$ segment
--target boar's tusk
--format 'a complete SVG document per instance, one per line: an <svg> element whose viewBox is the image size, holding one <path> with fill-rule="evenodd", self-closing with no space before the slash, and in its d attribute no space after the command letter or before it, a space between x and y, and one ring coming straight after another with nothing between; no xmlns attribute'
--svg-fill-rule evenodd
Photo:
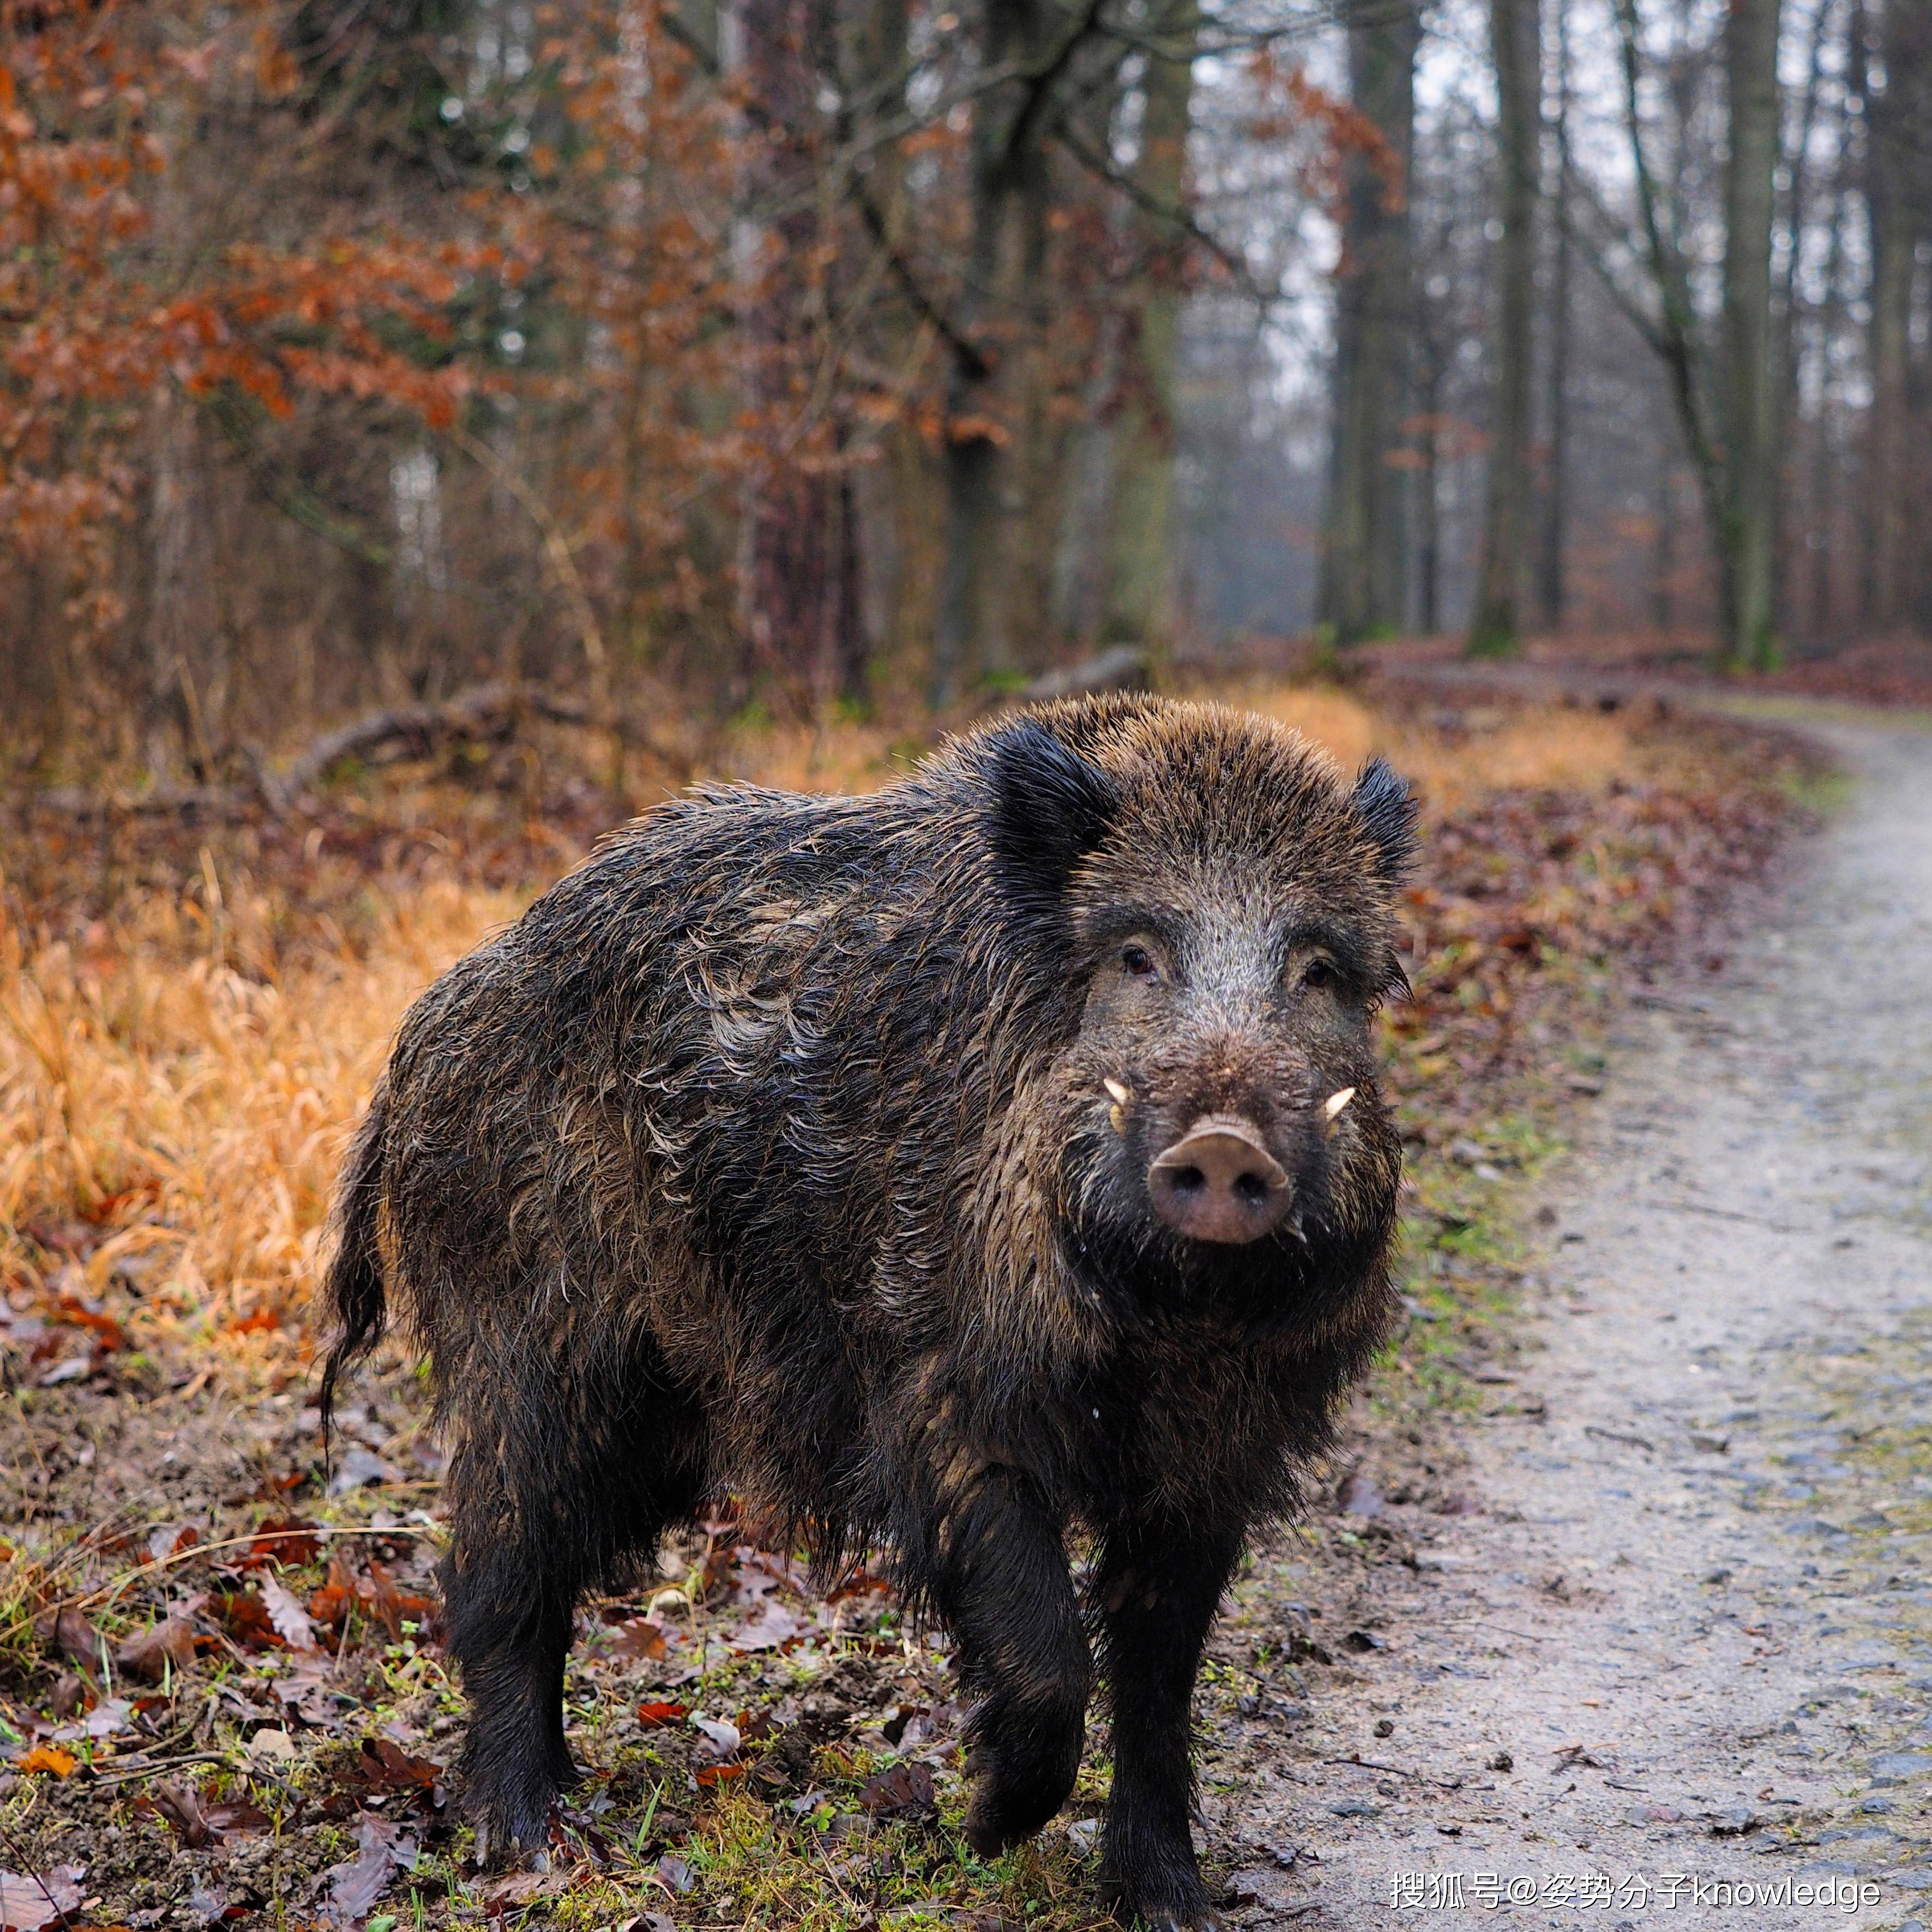
<svg viewBox="0 0 1932 1932"><path fill-rule="evenodd" d="M1123 1107L1130 1104L1132 1096L1130 1090L1119 1081L1109 1078L1103 1080L1102 1084L1112 1100Z"/></svg>
<svg viewBox="0 0 1932 1932"><path fill-rule="evenodd" d="M1357 1090L1353 1086L1339 1090L1328 1097L1323 1105L1324 1118L1330 1122L1334 1121L1351 1102Z"/></svg>
<svg viewBox="0 0 1932 1932"><path fill-rule="evenodd" d="M1117 1134L1124 1138L1126 1132L1126 1117L1122 1107L1118 1105L1110 1106L1108 1117L1110 1124Z"/></svg>

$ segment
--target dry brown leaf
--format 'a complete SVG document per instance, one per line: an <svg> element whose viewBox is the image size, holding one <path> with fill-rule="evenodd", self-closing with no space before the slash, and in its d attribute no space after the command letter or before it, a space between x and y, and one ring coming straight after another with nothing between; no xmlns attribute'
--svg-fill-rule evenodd
<svg viewBox="0 0 1932 1932"><path fill-rule="evenodd" d="M314 1650L318 1646L315 1628L309 1613L299 1600L277 1577L265 1576L258 1586L269 1622L278 1635L291 1648L300 1651Z"/></svg>
<svg viewBox="0 0 1932 1932"><path fill-rule="evenodd" d="M195 1640L191 1615L177 1610L146 1631L124 1643L116 1654L116 1665L123 1675L142 1682L162 1682L170 1665L178 1672L191 1666L195 1657Z"/></svg>
<svg viewBox="0 0 1932 1932"><path fill-rule="evenodd" d="M85 1876L85 1867L62 1864L40 1874L20 1874L0 1870L0 1932L38 1932L77 1910L80 1903L80 1880Z"/></svg>

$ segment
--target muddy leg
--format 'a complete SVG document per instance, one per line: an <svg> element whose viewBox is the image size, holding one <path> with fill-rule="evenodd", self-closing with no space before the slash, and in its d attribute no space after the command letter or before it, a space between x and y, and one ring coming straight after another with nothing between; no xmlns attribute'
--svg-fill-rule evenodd
<svg viewBox="0 0 1932 1932"><path fill-rule="evenodd" d="M958 1639L963 1682L980 1698L968 1724L967 1768L975 1784L964 1828L975 1849L989 1856L1036 1832L1057 1812L1071 1791L1080 1760L1091 1670L1088 1644L1070 1580L1060 1530L1023 1480L1006 1469L986 1470L941 1524L937 1541L940 1556L938 1605Z"/></svg>
<svg viewBox="0 0 1932 1932"><path fill-rule="evenodd" d="M1102 1867L1102 1887L1124 1920L1138 1916L1154 1928L1204 1928L1218 1924L1200 1878L1188 1824L1193 1792L1190 1705L1202 1648L1239 1550L1238 1539L1204 1538L1198 1529L1138 1526L1110 1536L1090 1592L1103 1632L1103 1666L1110 1684L1114 1772Z"/></svg>
<svg viewBox="0 0 1932 1932"><path fill-rule="evenodd" d="M479 1557L471 1539L461 1539L443 1568L449 1651L459 1663L472 1713L461 1768L464 1800L477 1825L479 1855L487 1864L544 1844L551 1804L579 1776L565 1741L562 1714L563 1680L579 1582L569 1568L545 1562L548 1552L514 1542L502 1543Z"/></svg>
<svg viewBox="0 0 1932 1932"><path fill-rule="evenodd" d="M458 1662L472 1712L463 1762L464 1803L477 1823L482 1856L500 1860L545 1843L551 1804L580 1776L565 1741L563 1677L580 1593L618 1580L628 1564L650 1557L667 1526L691 1514L703 1480L703 1428L698 1412L662 1379L656 1362L637 1361L595 1390L528 1360L519 1364L512 1414L487 1400L475 1403L451 1462L448 1487L453 1500L452 1550L442 1568L449 1649Z"/></svg>

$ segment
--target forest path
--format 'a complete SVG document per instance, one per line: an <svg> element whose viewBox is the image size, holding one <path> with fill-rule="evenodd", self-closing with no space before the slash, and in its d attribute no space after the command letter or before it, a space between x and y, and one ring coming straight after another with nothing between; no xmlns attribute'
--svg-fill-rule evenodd
<svg viewBox="0 0 1932 1932"><path fill-rule="evenodd" d="M1801 874L1721 980L1648 1003L1626 1025L1610 1084L1577 1147L1539 1190L1548 1243L1526 1289L1520 1374L1468 1432L1476 1515L1415 1518L1415 1566L1385 1561L1312 1628L1336 1664L1299 1666L1315 1708L1286 1734L1278 1695L1216 1738L1204 1777L1205 1820L1254 1923L1340 1928L1476 1916L1516 1882L1508 1924L1898 1925L1932 1912L1932 734L1820 718L1811 724L1857 779L1853 805L1800 859ZM1298 1566L1264 1558L1238 1594L1231 1636L1281 1632ZM1338 1616L1369 1625L1387 1648L1349 1652Z"/></svg>

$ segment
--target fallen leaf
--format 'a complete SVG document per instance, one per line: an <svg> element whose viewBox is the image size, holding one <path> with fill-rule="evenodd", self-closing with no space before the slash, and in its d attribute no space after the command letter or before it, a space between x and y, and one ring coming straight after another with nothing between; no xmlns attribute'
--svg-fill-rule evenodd
<svg viewBox="0 0 1932 1932"><path fill-rule="evenodd" d="M712 1748L719 1756L728 1756L739 1750L742 1739L736 1726L728 1721L711 1719L694 1712L690 1714L688 1722L704 1735Z"/></svg>
<svg viewBox="0 0 1932 1932"><path fill-rule="evenodd" d="M71 1754L53 1745L44 1744L31 1749L16 1762L14 1768L22 1772L49 1772L61 1778L66 1778L74 1770L77 1760Z"/></svg>
<svg viewBox="0 0 1932 1932"><path fill-rule="evenodd" d="M566 1888L572 1880L569 1873L523 1870L511 1873L495 1881L483 1895L484 1917L493 1919L502 1917L514 1907L524 1906L538 1898L554 1895Z"/></svg>
<svg viewBox="0 0 1932 1932"><path fill-rule="evenodd" d="M411 1754L389 1738L371 1736L364 1738L351 1774L359 1781L374 1788L394 1790L433 1790L443 1778L443 1767L431 1760Z"/></svg>
<svg viewBox="0 0 1932 1932"><path fill-rule="evenodd" d="M680 1723L689 1714L688 1706L672 1701L658 1700L640 1703L637 1708L636 1716L640 1727L649 1730Z"/></svg>
<svg viewBox="0 0 1932 1932"><path fill-rule="evenodd" d="M64 1673L57 1681L49 1706L50 1713L56 1719L67 1720L91 1706L96 1696L90 1682L77 1672L70 1672Z"/></svg>
<svg viewBox="0 0 1932 1932"><path fill-rule="evenodd" d="M104 1739L132 1730L133 1706L127 1699L118 1698L99 1702L79 1726L79 1734L94 1739Z"/></svg>
<svg viewBox="0 0 1932 1932"><path fill-rule="evenodd" d="M383 1624L392 1638L400 1638L405 1620L425 1625L430 1621L434 1606L429 1598L400 1591L382 1564L371 1560L368 1565L369 1580L366 1591L358 1592L375 1618Z"/></svg>
<svg viewBox="0 0 1932 1932"><path fill-rule="evenodd" d="M66 1657L89 1674L98 1674L102 1666L104 1642L100 1634L77 1607L68 1604L44 1613L36 1622L35 1631L44 1648Z"/></svg>
<svg viewBox="0 0 1932 1932"><path fill-rule="evenodd" d="M123 1674L143 1682L162 1682L170 1665L178 1672L192 1665L195 1655L195 1639L191 1616L178 1610L139 1636L124 1642L116 1653L116 1665Z"/></svg>
<svg viewBox="0 0 1932 1932"><path fill-rule="evenodd" d="M271 1829L274 1822L266 1811L244 1797L234 1797L211 1803L204 1792L202 1802L205 1814L212 1826L223 1834L248 1834Z"/></svg>
<svg viewBox="0 0 1932 1932"><path fill-rule="evenodd" d="M181 1786L164 1781L157 1786L152 1797L137 1800L136 1808L158 1816L177 1834L188 1848L197 1850L218 1840L220 1831L208 1816L196 1793Z"/></svg>
<svg viewBox="0 0 1932 1932"><path fill-rule="evenodd" d="M923 1763L914 1762L900 1764L870 1780L862 1790L859 1802L864 1810L878 1819L928 1817L936 1815L936 1800L932 1772Z"/></svg>
<svg viewBox="0 0 1932 1932"><path fill-rule="evenodd" d="M273 1630L292 1649L308 1651L318 1647L314 1624L301 1601L275 1576L263 1576L258 1588Z"/></svg>
<svg viewBox="0 0 1932 1932"><path fill-rule="evenodd" d="M271 1562L286 1566L315 1561L321 1554L322 1542L314 1533L318 1526L296 1515L265 1520L255 1533L244 1562L244 1567L256 1567Z"/></svg>
<svg viewBox="0 0 1932 1932"><path fill-rule="evenodd" d="M332 1628L340 1626L358 1600L355 1582L345 1563L338 1557L331 1557L327 1582L310 1598L308 1611L316 1622Z"/></svg>
<svg viewBox="0 0 1932 1932"><path fill-rule="evenodd" d="M76 1910L80 1904L80 1880L85 1876L86 1867L63 1864L38 1875L22 1875L0 1870L0 1927L5 1932L37 1932Z"/></svg>
<svg viewBox="0 0 1932 1932"><path fill-rule="evenodd" d="M725 1640L729 1648L741 1654L777 1648L801 1634L808 1627L805 1622L782 1604L774 1600L764 1603L758 1615L732 1632Z"/></svg>
<svg viewBox="0 0 1932 1932"><path fill-rule="evenodd" d="M258 1593L250 1591L212 1594L207 1606L234 1640L249 1648L260 1650L273 1648L282 1642L265 1601Z"/></svg>
<svg viewBox="0 0 1932 1932"><path fill-rule="evenodd" d="M745 1777L748 1767L739 1763L712 1765L701 1768L695 1773L695 1781L700 1788L710 1788L724 1782Z"/></svg>
<svg viewBox="0 0 1932 1932"><path fill-rule="evenodd" d="M400 1822L383 1820L364 1810L358 1814L356 1824L357 1856L329 1868L325 1875L329 1881L328 1917L339 1927L350 1928L367 1917L399 1869L413 1869L418 1851L414 1840L404 1835Z"/></svg>
<svg viewBox="0 0 1932 1932"><path fill-rule="evenodd" d="M647 1617L632 1617L613 1627L605 1638L606 1652L614 1656L640 1659L661 1660L668 1654L666 1634L662 1626Z"/></svg>

